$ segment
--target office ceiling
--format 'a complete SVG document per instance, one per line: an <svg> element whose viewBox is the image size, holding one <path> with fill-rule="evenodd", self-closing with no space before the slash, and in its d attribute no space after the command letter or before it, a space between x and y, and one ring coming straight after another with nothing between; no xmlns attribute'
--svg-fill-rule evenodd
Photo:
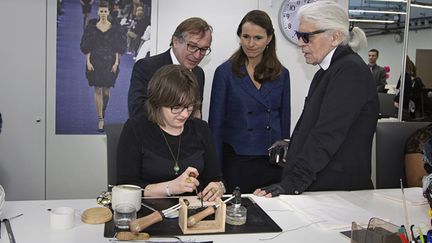
<svg viewBox="0 0 432 243"><path fill-rule="evenodd" d="M372 36L393 33L400 33L404 31L406 12L406 3L402 2L395 2L398 0L349 0L349 12L350 19L355 19L357 20L350 22L364 30L367 36ZM423 0L419 1L411 1L410 24L410 30L428 29L432 28L432 0ZM370 21L383 20L388 21L387 23L365 22L357 22L360 21ZM430 6L430 9L425 8L413 7L417 4L419 5Z"/></svg>

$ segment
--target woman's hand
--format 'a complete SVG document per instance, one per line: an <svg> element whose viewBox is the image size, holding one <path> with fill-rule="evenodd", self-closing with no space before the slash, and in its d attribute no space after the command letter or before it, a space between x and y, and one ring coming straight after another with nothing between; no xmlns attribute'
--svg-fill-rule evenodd
<svg viewBox="0 0 432 243"><path fill-rule="evenodd" d="M214 201L218 198L222 197L224 193L224 188L221 186L224 184L220 184L223 182L210 182L207 186L201 193L201 197L203 197L203 201Z"/></svg>
<svg viewBox="0 0 432 243"><path fill-rule="evenodd" d="M94 71L94 68L91 62L89 61L87 61L87 67L88 71Z"/></svg>
<svg viewBox="0 0 432 243"><path fill-rule="evenodd" d="M199 186L199 182L196 178L199 174L196 168L190 167L188 167L182 174L175 179L169 182L169 186L171 189L171 194L178 195L176 194L181 194L187 192L192 192ZM191 176L191 174L193 175L195 176Z"/></svg>
<svg viewBox="0 0 432 243"><path fill-rule="evenodd" d="M118 68L118 63L114 63L114 65L112 67L111 72L116 73Z"/></svg>

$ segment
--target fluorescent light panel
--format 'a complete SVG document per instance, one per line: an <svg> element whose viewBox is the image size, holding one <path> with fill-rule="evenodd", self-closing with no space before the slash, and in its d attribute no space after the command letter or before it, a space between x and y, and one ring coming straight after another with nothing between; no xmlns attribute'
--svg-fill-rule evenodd
<svg viewBox="0 0 432 243"><path fill-rule="evenodd" d="M371 1L380 2L388 2L403 3L407 3L407 1L403 0L373 0ZM432 9L432 6L428 5L424 5L413 3L410 5L413 7L419 8Z"/></svg>
<svg viewBox="0 0 432 243"><path fill-rule="evenodd" d="M356 22L373 23L395 23L395 21L391 20L382 20L366 19L349 19L350 22Z"/></svg>
<svg viewBox="0 0 432 243"><path fill-rule="evenodd" d="M349 13L374 13L391 14L395 14L406 15L406 13L405 12L389 11L372 10L364 10L360 9L356 9L354 10L349 10Z"/></svg>
<svg viewBox="0 0 432 243"><path fill-rule="evenodd" d="M432 9L432 6L426 5L415 4L411 4L411 7L422 8L428 9Z"/></svg>

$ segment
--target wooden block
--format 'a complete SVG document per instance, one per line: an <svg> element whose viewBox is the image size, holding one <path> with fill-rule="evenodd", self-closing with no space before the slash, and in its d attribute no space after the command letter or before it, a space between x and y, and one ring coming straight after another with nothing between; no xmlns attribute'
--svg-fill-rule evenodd
<svg viewBox="0 0 432 243"><path fill-rule="evenodd" d="M188 227L187 222L189 216L188 213L188 206L184 202L182 197L180 197L179 202L181 206L179 213L179 225L182 230L183 234L199 234L206 233L225 232L226 208L226 204L223 203L221 199L217 199L214 203L214 205L219 204L220 206L216 209L215 216L215 220L202 220L191 227Z"/></svg>

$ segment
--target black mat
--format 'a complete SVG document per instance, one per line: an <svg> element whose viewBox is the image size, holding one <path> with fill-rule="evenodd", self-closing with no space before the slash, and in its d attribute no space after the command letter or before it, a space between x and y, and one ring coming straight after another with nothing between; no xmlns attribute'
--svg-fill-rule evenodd
<svg viewBox="0 0 432 243"><path fill-rule="evenodd" d="M216 234L228 234L251 233L281 232L282 230L265 212L262 208L248 197L244 197L241 204L247 208L247 220L246 224L240 226L236 226L225 224L225 233L213 233ZM178 218L173 219L166 219L147 228L143 231L153 236L183 235L184 235L178 224ZM159 198L157 199L143 199L143 202L152 207L158 210L162 210L170 207L178 203L178 198ZM112 220L105 224L104 233L104 237L113 237L117 231L121 231L120 229L116 228ZM138 217L142 217L152 213L152 211L144 207L138 212Z"/></svg>

